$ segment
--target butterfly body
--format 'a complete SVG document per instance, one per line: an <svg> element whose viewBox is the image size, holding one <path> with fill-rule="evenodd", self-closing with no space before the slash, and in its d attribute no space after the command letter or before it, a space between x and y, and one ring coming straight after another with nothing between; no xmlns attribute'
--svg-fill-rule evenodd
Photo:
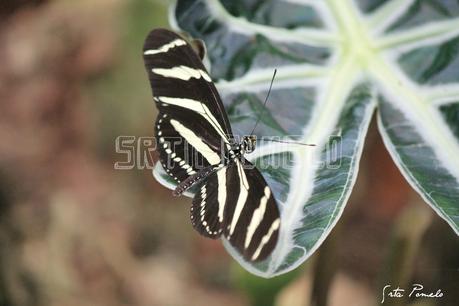
<svg viewBox="0 0 459 306"><path fill-rule="evenodd" d="M271 190L261 174L253 165L244 158L244 154L254 151L256 143L256 137L252 135L243 137L240 143L235 142L229 121L217 90L199 57L182 37L166 29L156 29L149 34L145 42L144 51L144 59L153 93L153 98L159 111L155 126L155 134L158 144L159 159L164 169L179 184L173 194L179 195L195 184L198 187L191 206L191 219L193 226L201 235L215 239L224 236L248 261L259 261L269 256L276 245L280 226L279 210Z"/></svg>

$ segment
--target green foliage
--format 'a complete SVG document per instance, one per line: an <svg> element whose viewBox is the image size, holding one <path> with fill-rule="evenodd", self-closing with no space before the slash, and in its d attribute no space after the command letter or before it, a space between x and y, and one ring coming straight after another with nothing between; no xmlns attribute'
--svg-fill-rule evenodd
<svg viewBox="0 0 459 306"><path fill-rule="evenodd" d="M279 136L300 142L318 144L315 149L302 146L263 142L248 158L257 163L268 158L273 163L281 156L290 156L292 168L265 167L260 169L272 187L281 207L281 228L278 246L269 259L262 263L254 264L246 262L226 243L231 254L250 272L269 278L292 270L304 261L320 246L340 217L354 184L369 122L376 110L379 129L388 150L405 178L441 218L446 220L453 230L459 233L459 153L457 109L459 102L459 57L457 51L459 32L459 4L450 2L440 4L434 1L365 0L287 1L254 1L179 0L176 4L173 25L206 42L210 64L210 70L226 106L235 134L242 135L249 132L257 116L263 111L263 117L256 132L258 136ZM261 109L274 68L279 70L270 101L265 110ZM159 167L154 172L157 179L168 186L173 187Z"/></svg>

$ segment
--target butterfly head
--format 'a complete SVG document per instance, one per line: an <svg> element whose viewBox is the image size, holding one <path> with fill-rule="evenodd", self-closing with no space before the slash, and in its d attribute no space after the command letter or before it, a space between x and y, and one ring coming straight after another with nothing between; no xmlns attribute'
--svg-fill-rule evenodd
<svg viewBox="0 0 459 306"><path fill-rule="evenodd" d="M251 153L255 150L256 144L256 136L254 135L250 135L248 136L244 136L240 145L240 150L243 154L247 153Z"/></svg>

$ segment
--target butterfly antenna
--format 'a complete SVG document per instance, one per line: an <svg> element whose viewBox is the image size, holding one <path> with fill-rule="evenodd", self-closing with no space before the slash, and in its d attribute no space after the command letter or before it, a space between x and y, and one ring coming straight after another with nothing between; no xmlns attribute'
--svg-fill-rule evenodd
<svg viewBox="0 0 459 306"><path fill-rule="evenodd" d="M250 134L248 135L253 135L254 132L262 117L261 115L262 115L266 108L265 108L272 89L273 83L277 73L277 69L274 69L274 73L273 74L268 92L264 102L262 111L259 115L259 117ZM314 144L309 144L297 142L292 142L284 141L273 139L261 139L265 141L277 142L281 143L294 144L306 146L317 146Z"/></svg>
<svg viewBox="0 0 459 306"><path fill-rule="evenodd" d="M277 69L275 69L272 77L269 89L267 95L263 104L263 108L261 113L260 113L256 123L254 127L249 135L253 135L254 132L256 128L262 117L261 115L262 115L265 110L265 107L267 103L272 87L273 83L274 80L277 72Z"/></svg>
<svg viewBox="0 0 459 306"><path fill-rule="evenodd" d="M307 146L316 146L316 144L310 144L298 142L290 141L285 141L274 139L260 139L263 141L276 142L280 143L293 144Z"/></svg>

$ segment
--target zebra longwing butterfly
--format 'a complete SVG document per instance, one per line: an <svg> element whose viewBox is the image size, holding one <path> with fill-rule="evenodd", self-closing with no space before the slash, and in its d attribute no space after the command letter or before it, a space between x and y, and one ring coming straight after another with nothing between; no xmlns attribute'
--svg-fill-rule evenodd
<svg viewBox="0 0 459 306"><path fill-rule="evenodd" d="M164 169L179 184L174 193L180 194L194 184L198 186L191 208L191 219L193 226L201 235L215 239L224 236L248 261L260 261L269 256L276 245L280 226L279 210L271 190L261 174L255 167L243 158L244 153L253 151L256 139L252 136L247 136L235 146L230 124L218 92L200 59L188 42L178 35L166 29L155 29L147 36L144 47L144 59L152 89L154 101L159 111L155 126L155 134L158 141L159 159ZM199 167L189 160L194 153L202 163Z"/></svg>

